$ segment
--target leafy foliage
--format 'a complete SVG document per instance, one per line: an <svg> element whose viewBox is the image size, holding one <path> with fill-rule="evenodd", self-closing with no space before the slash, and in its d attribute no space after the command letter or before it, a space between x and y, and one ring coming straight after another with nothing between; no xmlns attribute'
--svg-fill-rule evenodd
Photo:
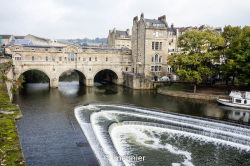
<svg viewBox="0 0 250 166"><path fill-rule="evenodd" d="M179 37L178 42L178 46L182 49L180 53L177 53L173 55L169 56L168 60L170 64L175 70L175 74L177 74L181 80L183 80L194 83L196 85L202 82L202 80L212 76L215 73L214 62L218 60L221 53L221 49L223 48L225 44L224 40L221 35L209 30L205 31L191 30L184 34Z"/></svg>
<svg viewBox="0 0 250 166"><path fill-rule="evenodd" d="M226 61L226 63L221 66L221 70L224 77L227 81L231 76L233 79L233 84L235 76L239 79L239 83L243 84L248 83L249 85L250 81L250 27L248 26L247 26L243 28L238 27L226 26L222 35L225 39L226 43L226 45L224 49L224 53Z"/></svg>

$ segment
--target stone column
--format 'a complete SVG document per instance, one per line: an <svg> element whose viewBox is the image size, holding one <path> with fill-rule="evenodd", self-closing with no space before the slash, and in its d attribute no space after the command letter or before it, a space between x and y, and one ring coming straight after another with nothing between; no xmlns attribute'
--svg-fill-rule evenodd
<svg viewBox="0 0 250 166"><path fill-rule="evenodd" d="M120 78L116 80L116 84L121 85L125 84L124 83L123 80L124 82L124 79Z"/></svg>
<svg viewBox="0 0 250 166"><path fill-rule="evenodd" d="M58 84L59 82L57 78L51 78L50 81L50 87L53 88L58 88Z"/></svg>
<svg viewBox="0 0 250 166"><path fill-rule="evenodd" d="M94 86L94 79L86 79L86 86L91 86L89 87Z"/></svg>

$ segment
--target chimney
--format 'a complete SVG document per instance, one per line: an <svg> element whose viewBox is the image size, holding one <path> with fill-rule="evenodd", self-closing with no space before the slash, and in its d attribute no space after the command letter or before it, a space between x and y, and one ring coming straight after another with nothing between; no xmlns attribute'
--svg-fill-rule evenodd
<svg viewBox="0 0 250 166"><path fill-rule="evenodd" d="M165 23L166 27L168 27L166 20L166 16L164 15L159 17L158 16L158 20L163 21L161 22Z"/></svg>
<svg viewBox="0 0 250 166"><path fill-rule="evenodd" d="M135 16L133 20L135 22L136 21L137 23L138 19L138 16Z"/></svg>
<svg viewBox="0 0 250 166"><path fill-rule="evenodd" d="M141 13L141 17L140 15L141 19L144 19L144 13Z"/></svg>
<svg viewBox="0 0 250 166"><path fill-rule="evenodd" d="M158 16L158 20L165 22L166 22L166 16L164 15L159 17Z"/></svg>
<svg viewBox="0 0 250 166"><path fill-rule="evenodd" d="M126 29L126 31L129 37L130 30L128 29Z"/></svg>

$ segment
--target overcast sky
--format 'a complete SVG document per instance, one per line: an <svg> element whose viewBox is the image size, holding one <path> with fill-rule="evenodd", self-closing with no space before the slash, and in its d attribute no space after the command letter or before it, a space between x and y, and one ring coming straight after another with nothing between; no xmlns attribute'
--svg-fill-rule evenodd
<svg viewBox="0 0 250 166"><path fill-rule="evenodd" d="M0 0L1 4L0 17L0 34L7 34L22 35L31 34L43 37L55 39L70 38L82 38L87 37L91 38L98 37L107 37L109 29L113 29L114 28L123 30L132 27L132 21L134 16L139 15L143 11L145 18L156 18L162 15L166 15L167 21L170 26L173 22L175 26L196 26L204 24L215 26L236 25L244 26L246 25L250 25L250 0Z"/></svg>

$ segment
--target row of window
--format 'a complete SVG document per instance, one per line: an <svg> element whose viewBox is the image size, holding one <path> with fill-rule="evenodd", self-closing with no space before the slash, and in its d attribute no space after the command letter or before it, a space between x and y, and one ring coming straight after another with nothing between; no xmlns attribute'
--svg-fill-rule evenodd
<svg viewBox="0 0 250 166"><path fill-rule="evenodd" d="M154 72L161 71L161 66L151 66L151 71Z"/></svg>
<svg viewBox="0 0 250 166"><path fill-rule="evenodd" d="M81 59L79 56L78 59L76 57L72 56L68 56L68 58L66 57L64 57L64 60L67 61L78 61L76 60L80 61ZM21 60L21 56L16 56L15 55L14 60L19 61ZM90 56L88 60L90 61L94 60L92 61L97 61L97 57L93 58L91 57ZM45 59L45 61L49 61L49 57L46 56ZM35 57L33 55L32 57L32 61L35 61ZM52 57L52 61L55 61L55 57ZM59 61L62 61L62 57L59 57ZM82 58L83 61L86 61L86 58ZM105 60L108 61L108 57L107 56Z"/></svg>
<svg viewBox="0 0 250 166"><path fill-rule="evenodd" d="M14 48L17 50L20 50L20 48L18 47ZM63 50L61 49L56 50L61 52ZM35 51L35 48L30 49L33 51ZM48 51L47 47L45 50L46 51Z"/></svg>
<svg viewBox="0 0 250 166"><path fill-rule="evenodd" d="M152 42L152 50L162 50L162 42Z"/></svg>

